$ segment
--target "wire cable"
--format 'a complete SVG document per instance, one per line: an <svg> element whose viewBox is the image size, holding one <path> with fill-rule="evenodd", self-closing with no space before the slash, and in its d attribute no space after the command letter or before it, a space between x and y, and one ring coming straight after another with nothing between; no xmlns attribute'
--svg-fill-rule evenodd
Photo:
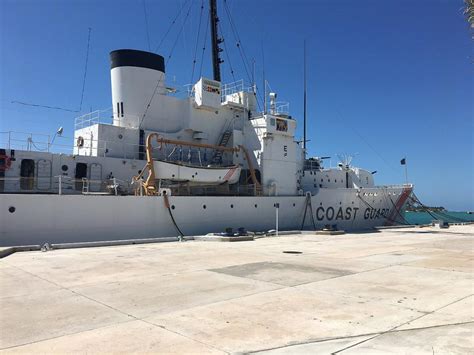
<svg viewBox="0 0 474 355"><path fill-rule="evenodd" d="M90 26L88 29L88 37L86 54L85 65L84 73L83 78L83 82L82 87L80 104L78 112L80 112L82 109L83 100L84 96L87 73L88 63L90 44L91 30Z"/></svg>
<svg viewBox="0 0 474 355"><path fill-rule="evenodd" d="M194 0L192 0L185 17L181 28L177 35L172 47L169 55L167 59L167 63L171 58L173 53L179 39L184 29L185 25L190 13L192 7L194 2Z"/></svg>
<svg viewBox="0 0 474 355"><path fill-rule="evenodd" d="M226 55L227 60L229 64L231 76L232 76L234 82L236 82L234 72L230 58L227 48L224 34L223 33L222 27L219 21L218 25L223 39L224 49L224 51Z"/></svg>
<svg viewBox="0 0 474 355"><path fill-rule="evenodd" d="M464 219L457 217L449 215L443 212L431 210L428 206L424 205L414 193L413 196L412 201L420 205L424 212L428 213L429 215L435 219L439 219L439 217L461 223L464 222L469 222L469 220Z"/></svg>
<svg viewBox="0 0 474 355"><path fill-rule="evenodd" d="M334 108L336 113L339 115L340 121L349 126L358 137L374 152L375 152L378 157L388 166L393 170L397 172L399 171L393 167L393 165L388 162L369 142L354 128L350 122L344 119L344 117L341 112L338 108Z"/></svg>
<svg viewBox="0 0 474 355"><path fill-rule="evenodd" d="M139 124L139 129L141 129L142 124L147 114L153 100L162 81L163 81L164 75L161 75L154 89L149 101L148 102ZM192 0L187 12L184 23L179 32L175 40L170 53L167 59L165 64L168 64L170 59L171 59L174 49L184 28L185 23L188 17L193 4L194 0Z"/></svg>
<svg viewBox="0 0 474 355"><path fill-rule="evenodd" d="M408 223L402 216L402 222L404 223L399 223L401 222L396 220L389 217L384 217L391 222L397 223L405 225L410 225L410 223ZM358 193L357 196L360 200L370 208L373 210L378 210L372 206L360 196L360 193ZM399 213L398 209L397 210L395 206L395 208Z"/></svg>
<svg viewBox="0 0 474 355"><path fill-rule="evenodd" d="M194 75L196 63L196 59L199 42L200 35L201 31L201 26L203 14L204 6L204 0L201 0L201 7L199 21L198 29L197 33L196 42L193 59L192 71L190 83L192 84L194 79Z"/></svg>
<svg viewBox="0 0 474 355"><path fill-rule="evenodd" d="M251 77L249 73L248 66L248 62L240 37L232 19L226 0L224 0L224 8L230 24L232 32L236 41L236 45L239 50L239 52L241 56L245 71L247 75L249 81L251 81Z"/></svg>
<svg viewBox="0 0 474 355"><path fill-rule="evenodd" d="M202 53L201 54L201 62L200 66L199 77L203 76L202 75L202 71L204 60L204 55L206 48L206 43L210 26L206 26L206 30L203 41ZM210 12L208 12L207 23L209 22L210 16Z"/></svg>
<svg viewBox="0 0 474 355"><path fill-rule="evenodd" d="M184 235L177 224L172 213L170 204L168 196L166 193L163 193L164 202L165 206L167 209L171 218L173 224L175 228L179 234L179 240L182 241L182 237L184 237Z"/></svg>
<svg viewBox="0 0 474 355"><path fill-rule="evenodd" d="M159 43L154 52L157 52L170 32L172 27L173 27L185 6L190 0L187 0L187 1L183 3L174 19L172 21L170 25Z"/></svg>
<svg viewBox="0 0 474 355"><path fill-rule="evenodd" d="M149 32L148 20L146 4L146 0L143 0L143 7L144 11L145 25L147 41L148 46L148 50L151 51L150 39Z"/></svg>
<svg viewBox="0 0 474 355"><path fill-rule="evenodd" d="M82 86L80 103L78 111L76 110L55 106L46 105L30 103L14 100L10 102L13 104L19 104L21 105L42 108L51 109L69 112L77 113L81 111L82 109L86 81L88 65L89 52L90 48L91 29L89 26L88 31L88 35L86 55L84 72Z"/></svg>
<svg viewBox="0 0 474 355"><path fill-rule="evenodd" d="M15 101L11 101L11 103L16 104L20 104L20 105L36 107L50 109L58 110L76 113L80 111L77 110L73 110L60 107L44 105L29 103L13 100Z"/></svg>

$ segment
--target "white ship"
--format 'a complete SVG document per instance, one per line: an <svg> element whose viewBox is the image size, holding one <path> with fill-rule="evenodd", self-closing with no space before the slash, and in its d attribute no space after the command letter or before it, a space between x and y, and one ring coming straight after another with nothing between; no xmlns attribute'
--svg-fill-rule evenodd
<svg viewBox="0 0 474 355"><path fill-rule="evenodd" d="M342 230L360 230L403 222L404 206L413 189L413 185L376 186L371 172L343 163L336 168L323 168L323 158L307 157L305 141L299 142L295 139L297 120L288 113L288 106L277 102L275 93L268 93L269 108L258 109L255 85L246 86L243 80L229 84L221 84L219 49L215 0L211 0L210 24L212 33L213 79L200 77L184 99L176 97L174 89L166 84L165 58L155 53L126 49L110 52L111 70L112 109L89 113L76 119L73 154L57 154L53 140L41 141L37 135L29 134L23 143L16 132L6 132L0 151L0 246L33 245L127 239L201 235L212 232L222 232L229 228L260 232L275 228L277 214L279 230L336 228Z"/></svg>

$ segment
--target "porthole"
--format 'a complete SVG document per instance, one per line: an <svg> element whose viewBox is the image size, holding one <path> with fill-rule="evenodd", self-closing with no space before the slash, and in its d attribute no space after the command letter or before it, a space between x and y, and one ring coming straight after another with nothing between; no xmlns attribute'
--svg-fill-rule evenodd
<svg viewBox="0 0 474 355"><path fill-rule="evenodd" d="M258 207L256 203L254 206L256 209Z"/></svg>
<svg viewBox="0 0 474 355"><path fill-rule="evenodd" d="M120 133L118 136L119 139L122 139L123 137L122 133L121 135Z"/></svg>
<svg viewBox="0 0 474 355"><path fill-rule="evenodd" d="M293 203L293 207L297 206L295 205L297 204Z"/></svg>
<svg viewBox="0 0 474 355"><path fill-rule="evenodd" d="M62 165L61 170L62 168L63 173L64 172L68 171L68 166L66 165Z"/></svg>
<svg viewBox="0 0 474 355"><path fill-rule="evenodd" d="M175 205L172 205L171 208L172 209L174 210L175 209Z"/></svg>
<svg viewBox="0 0 474 355"><path fill-rule="evenodd" d="M14 213L16 210L17 209L13 206L10 206L8 210L10 213Z"/></svg>
<svg viewBox="0 0 474 355"><path fill-rule="evenodd" d="M203 205L203 209L206 209L206 205Z"/></svg>
<svg viewBox="0 0 474 355"><path fill-rule="evenodd" d="M232 208L234 208L234 205L232 204L229 206Z"/></svg>

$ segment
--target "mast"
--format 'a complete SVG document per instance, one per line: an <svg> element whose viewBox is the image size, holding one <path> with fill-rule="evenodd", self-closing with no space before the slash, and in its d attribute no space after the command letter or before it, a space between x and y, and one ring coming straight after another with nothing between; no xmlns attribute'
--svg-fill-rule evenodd
<svg viewBox="0 0 474 355"><path fill-rule="evenodd" d="M213 75L213 79L220 82L221 81L220 64L224 61L220 59L219 54L222 50L218 45L224 41L218 36L218 22L219 20L217 14L217 5L216 0L210 0L210 21L211 33L212 55Z"/></svg>
<svg viewBox="0 0 474 355"><path fill-rule="evenodd" d="M303 127L304 132L303 141L303 148L305 156L306 158L306 144L307 140L306 135L307 127L307 109L306 111L307 105L307 99L306 70L306 40L304 40L304 93L303 102L304 106L303 115L304 122Z"/></svg>

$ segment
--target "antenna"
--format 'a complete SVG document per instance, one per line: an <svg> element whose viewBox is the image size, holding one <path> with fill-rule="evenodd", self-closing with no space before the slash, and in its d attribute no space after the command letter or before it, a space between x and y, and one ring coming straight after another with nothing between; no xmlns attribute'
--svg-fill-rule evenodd
<svg viewBox="0 0 474 355"><path fill-rule="evenodd" d="M252 65L252 88L254 93L256 92L256 88L255 75L255 71L256 63L255 58L253 58Z"/></svg>
<svg viewBox="0 0 474 355"><path fill-rule="evenodd" d="M304 104L303 111L303 121L304 119L303 126L303 147L305 159L306 157L306 149L307 135L306 137L307 129L307 90L306 69L306 40L304 40L304 54L303 52L304 58L304 85L303 106Z"/></svg>
<svg viewBox="0 0 474 355"><path fill-rule="evenodd" d="M267 93L266 89L267 89L265 74L265 59L263 47L263 40L261 43L262 61L262 71L263 83L264 91L263 114L266 114L267 112Z"/></svg>

